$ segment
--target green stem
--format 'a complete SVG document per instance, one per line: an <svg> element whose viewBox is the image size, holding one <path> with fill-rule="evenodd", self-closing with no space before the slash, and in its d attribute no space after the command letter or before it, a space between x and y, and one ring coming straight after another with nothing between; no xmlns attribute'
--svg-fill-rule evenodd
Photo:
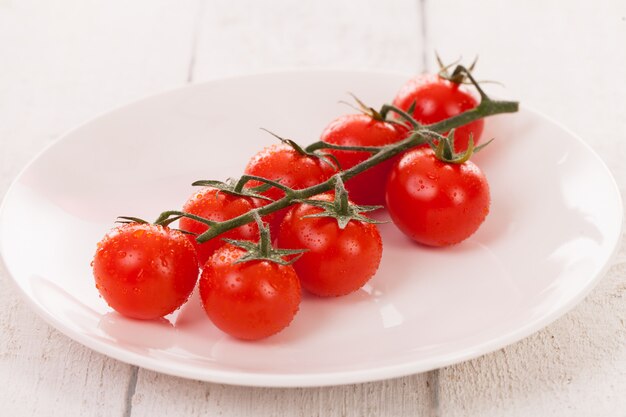
<svg viewBox="0 0 626 417"><path fill-rule="evenodd" d="M335 175L335 209L338 214L344 216L348 215L350 210L350 206L348 194L347 190L346 190L340 175Z"/></svg>
<svg viewBox="0 0 626 417"><path fill-rule="evenodd" d="M270 185L283 191L287 194L291 193L292 189L276 181L273 181L262 177L251 175L242 175L235 187L235 192L241 192L246 184L250 181L256 181L264 183Z"/></svg>
<svg viewBox="0 0 626 417"><path fill-rule="evenodd" d="M422 127L413 117L403 110L393 105L388 104L384 104L381 108L380 114L385 119L390 110L391 111L399 115L406 121L413 126L414 129L418 129Z"/></svg>
<svg viewBox="0 0 626 417"><path fill-rule="evenodd" d="M263 216L290 206L296 202L333 189L336 180L333 176L329 180L311 187L299 190L291 190L282 198L252 211L226 221L213 223L207 231L197 237L199 243L205 242L222 234L227 231L255 221L254 213ZM461 126L478 119L497 114L514 112L518 110L518 102L494 101L487 97L475 108L441 122L421 127L433 131L442 133ZM399 142L384 147L371 157L349 169L338 174L344 182L366 170L407 150L425 143L429 134L418 129L407 138ZM390 110L396 111L391 105Z"/></svg>
<svg viewBox="0 0 626 417"><path fill-rule="evenodd" d="M162 212L159 216L155 221L154 224L160 224L172 216L186 217L207 225L211 227L220 223L212 221L200 216L185 212L181 211L173 210Z"/></svg>
<svg viewBox="0 0 626 417"><path fill-rule="evenodd" d="M347 151L361 151L373 153L376 153L383 149L383 147L371 146L347 146L331 144L323 141L319 141L311 144L306 147L306 152L311 152L322 149L333 149Z"/></svg>
<svg viewBox="0 0 626 417"><path fill-rule="evenodd" d="M423 126L426 129L441 133L448 132L450 129L459 127L471 122L480 118L481 117L474 117L478 114L482 114L482 117L503 113L510 113L518 111L519 105L517 102L500 101L489 100L482 100L479 105L475 108L437 123Z"/></svg>
<svg viewBox="0 0 626 417"><path fill-rule="evenodd" d="M476 59L472 65L471 65L469 70L462 65L458 65L453 72L452 78L459 76L462 83L464 75L468 78L477 90L481 96L481 100L489 100L489 98L480 85L478 81L476 81L471 72L476 62Z"/></svg>
<svg viewBox="0 0 626 417"><path fill-rule="evenodd" d="M259 215L254 209L251 213L258 226L259 230L260 238L260 252L262 256L266 258L269 257L272 249L270 231L268 226L264 224Z"/></svg>

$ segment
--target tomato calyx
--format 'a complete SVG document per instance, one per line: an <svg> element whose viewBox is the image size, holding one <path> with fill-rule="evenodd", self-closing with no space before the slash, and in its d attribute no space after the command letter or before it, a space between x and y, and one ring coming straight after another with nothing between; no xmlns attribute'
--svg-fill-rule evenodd
<svg viewBox="0 0 626 417"><path fill-rule="evenodd" d="M299 154L305 156L313 158L318 159L322 162L328 165L336 171L341 169L339 162L335 156L331 154L322 152L318 152L317 150L310 150L308 147L304 148L295 141L291 139L284 138L264 128L260 129L265 131L279 140L284 144L290 147Z"/></svg>
<svg viewBox="0 0 626 417"><path fill-rule="evenodd" d="M438 54L436 52L435 55L439 68L438 76L456 84L473 84L469 76L474 69L478 60L478 56L476 56L473 62L466 68L461 65L458 65L462 58L460 58L450 64L445 65ZM450 74L449 69L455 66L456 65L455 69Z"/></svg>
<svg viewBox="0 0 626 417"><path fill-rule="evenodd" d="M490 100L486 93L482 89L480 84L488 83L502 85L500 82L491 80L482 80L478 81L473 77L472 72L474 69L478 60L478 56L476 56L473 62L467 67L458 64L460 59L448 65L444 65L438 55L436 54L437 61L440 67L438 74L439 77L458 85L462 84L474 86L480 95L481 100ZM449 70L452 66L456 65L451 74Z"/></svg>
<svg viewBox="0 0 626 417"><path fill-rule="evenodd" d="M440 161L455 164L461 164L469 160L474 150L474 141L472 136L469 137L467 149L461 153L456 153L454 150L454 130L451 130L447 137L440 138L437 144L434 148L435 155Z"/></svg>
<svg viewBox="0 0 626 417"><path fill-rule="evenodd" d="M271 243L271 236L269 227L261 219L256 210L253 215L259 229L259 233L260 237L258 242L254 242L245 240L240 240L224 238L222 240L234 246L244 249L246 253L234 262L235 264L253 261L267 261L282 265L290 265L299 259L307 249L286 249L274 248ZM286 260L285 257L291 257Z"/></svg>
<svg viewBox="0 0 626 417"><path fill-rule="evenodd" d="M407 112L392 105L386 104L382 105L380 110L376 110L372 107L368 106L355 95L349 92L348 94L354 99L357 104L356 106L344 101L339 102L349 106L363 114L370 117L375 121L405 126L406 127L415 129L421 127L420 123L416 121L411 115L416 107L414 102ZM389 111L395 112L401 119L388 118ZM341 149L344 150L360 150L358 149ZM308 150L311 147L307 147Z"/></svg>
<svg viewBox="0 0 626 417"><path fill-rule="evenodd" d="M356 106L348 102L344 101L340 101L340 103L345 104L359 112L368 116L377 121L383 121L383 122L387 121L385 116L381 112L374 109L374 108L367 105L362 101L354 94L350 92L348 93L356 103Z"/></svg>
<svg viewBox="0 0 626 417"><path fill-rule="evenodd" d="M384 222L373 219L362 214L368 212L380 209L382 206L357 205L350 202L348 194L340 175L334 175L335 191L334 199L332 202L313 199L300 200L299 202L321 208L324 211L304 216L303 218L330 217L336 220L339 228L343 230L351 220L367 223L379 224Z"/></svg>
<svg viewBox="0 0 626 417"><path fill-rule="evenodd" d="M437 159L445 163L458 164L462 164L468 161L473 154L480 151L494 140L493 138L484 144L477 146L474 145L474 141L472 136L469 137L467 149L462 152L455 152L454 141L455 129L452 129L447 137L432 131L425 130L421 131L427 136L430 136L428 143L432 148ZM436 142L432 140L433 136L436 140Z"/></svg>

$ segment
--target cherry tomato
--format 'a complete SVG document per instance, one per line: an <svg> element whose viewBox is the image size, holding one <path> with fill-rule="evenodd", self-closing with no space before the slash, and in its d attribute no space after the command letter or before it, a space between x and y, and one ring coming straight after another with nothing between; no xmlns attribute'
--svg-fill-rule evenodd
<svg viewBox="0 0 626 417"><path fill-rule="evenodd" d="M111 307L124 316L140 319L153 319L162 317L176 310L186 301L193 289L198 278L199 268L194 248L182 233L165 227L149 224L131 223L113 229L98 243L97 250L92 263L96 286L102 296Z"/></svg>
<svg viewBox="0 0 626 417"><path fill-rule="evenodd" d="M462 86L433 74L423 74L409 80L400 90L392 103L403 110L408 110L414 102L415 108L412 115L419 122L425 124L435 123L459 114L476 107L478 103L475 97ZM474 144L479 142L484 126L484 120L480 119L455 129L455 151L461 152L467 149L470 134L472 135Z"/></svg>
<svg viewBox="0 0 626 417"><path fill-rule="evenodd" d="M260 339L273 335L289 325L298 311L301 299L301 291L299 281L293 267L289 265L280 265L271 261L257 260L234 263L247 252L243 249L227 244L217 250L205 265L200 280L200 294L205 311L213 323L224 332L237 338L251 340Z"/></svg>
<svg viewBox="0 0 626 417"><path fill-rule="evenodd" d="M246 213L252 209L259 207L265 204L262 200L234 195L211 187L205 187L191 196L183 207L182 211L216 221L224 221ZM216 249L224 244L222 238L250 240L257 240L259 236L257 224L250 223L229 231L215 238L200 244L196 243L196 235L186 235L197 251L198 261L202 267ZM207 225L188 218L180 218L180 229L200 235L208 229Z"/></svg>
<svg viewBox="0 0 626 417"><path fill-rule="evenodd" d="M322 183L332 176L337 170L333 164L316 157L302 154L287 144L282 143L270 146L257 153L249 162L245 170L246 174L277 181L293 189L304 189ZM284 196L284 192L274 187L262 194L276 201ZM284 209L275 213L275 217L270 223L274 233L288 209ZM255 186L261 184L251 181L248 186Z"/></svg>
<svg viewBox="0 0 626 417"><path fill-rule="evenodd" d="M324 209L307 204L298 204L290 209L280 226L277 242L280 248L302 248L307 250L293 265L300 279L303 288L314 294L321 296L341 296L359 290L377 271L382 255L382 240L376 225L351 219L344 229L340 229L335 218L327 217L304 217L310 215L320 213ZM313 198L324 201L333 201L333 194L322 194Z"/></svg>
<svg viewBox="0 0 626 417"><path fill-rule="evenodd" d="M327 143L345 146L382 146L400 141L408 136L409 130L403 125L377 120L366 114L353 114L341 116L329 124L323 132L320 139ZM363 172L349 180L345 184L351 198L356 204L373 205L383 205L385 198L385 188L386 178L395 161L391 159ZM346 170L369 158L372 154L368 152L333 150L324 150L335 156L339 162L341 169Z"/></svg>
<svg viewBox="0 0 626 417"><path fill-rule="evenodd" d="M418 148L405 153L394 167L388 178L386 198L388 210L395 225L404 233L417 242L432 246L444 246L459 243L474 233L484 221L489 211L490 195L488 183L482 171L471 160L461 164L455 164L439 161L431 148Z"/></svg>

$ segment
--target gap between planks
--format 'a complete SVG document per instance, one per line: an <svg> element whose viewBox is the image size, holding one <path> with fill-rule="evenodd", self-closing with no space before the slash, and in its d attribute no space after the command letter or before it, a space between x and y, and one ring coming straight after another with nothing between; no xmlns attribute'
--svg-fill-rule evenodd
<svg viewBox="0 0 626 417"><path fill-rule="evenodd" d="M421 68L422 72L429 72L429 58L428 29L427 6L427 0L416 0L418 14L417 21L420 31L422 47L422 57ZM427 383L430 385L431 405L431 416L436 417L440 417L440 385L439 380L440 372L438 368L434 370L430 371L426 374Z"/></svg>
<svg viewBox="0 0 626 417"><path fill-rule="evenodd" d="M427 0L417 0L418 20L418 26L420 26L420 31L422 47L422 55L421 70L426 73L429 69L429 60L428 58L429 54L428 35L427 12Z"/></svg>
<svg viewBox="0 0 626 417"><path fill-rule="evenodd" d="M198 47L199 38L201 34L203 17L206 9L206 0L198 0L196 19L194 19L191 43L191 49L187 73L186 81L187 85L193 83L196 58ZM125 397L125 405L122 417L132 417L133 399L135 395L138 379L139 367L133 365L131 369L131 373Z"/></svg>
<svg viewBox="0 0 626 417"><path fill-rule="evenodd" d="M202 33L202 23L206 9L206 0L198 0L196 19L194 21L194 25L192 38L191 51L188 68L186 83L189 84L193 83L196 63L196 56L197 56L199 40Z"/></svg>

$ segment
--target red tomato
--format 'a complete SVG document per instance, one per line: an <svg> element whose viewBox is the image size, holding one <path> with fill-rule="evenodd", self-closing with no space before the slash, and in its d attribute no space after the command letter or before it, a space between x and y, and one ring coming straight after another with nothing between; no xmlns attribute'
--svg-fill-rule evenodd
<svg viewBox="0 0 626 417"><path fill-rule="evenodd" d="M329 217L303 217L322 212L322 208L306 204L298 204L290 209L280 226L277 244L282 248L300 248L308 250L293 264L303 287L311 293L321 296L338 296L347 294L361 288L377 271L382 255L382 240L376 225L355 220L351 220L343 230L339 228L336 219ZM313 198L324 201L333 201L333 195L323 194Z"/></svg>
<svg viewBox="0 0 626 417"><path fill-rule="evenodd" d="M329 124L323 132L320 139L326 143L348 146L382 146L400 141L406 138L409 132L406 126L377 120L366 114L354 114L341 116ZM347 181L345 185L351 200L357 204L372 205L383 205L385 188L386 178L395 161L391 159L363 172ZM340 163L341 169L346 170L369 158L372 154L367 152L334 150L324 150L335 156Z"/></svg>
<svg viewBox="0 0 626 417"><path fill-rule="evenodd" d="M412 115L419 122L425 124L435 123L459 114L476 107L478 103L475 97L462 86L433 74L422 74L408 81L400 90L392 103L403 110L408 110L414 102L415 108ZM474 145L479 142L484 126L484 120L480 119L455 129L455 151L461 152L467 149L470 134L472 134Z"/></svg>
<svg viewBox="0 0 626 417"><path fill-rule="evenodd" d="M200 294L205 311L213 323L224 332L237 338L251 340L261 339L275 334L289 325L298 311L301 299L301 291L297 275L291 265L280 265L270 261L258 260L234 263L246 253L246 250L227 244L217 250L204 267L200 280Z"/></svg>
<svg viewBox="0 0 626 417"><path fill-rule="evenodd" d="M174 311L185 302L195 286L199 272L198 264L194 248L181 232L164 227L150 224L130 223L111 230L99 243L92 263L96 286L102 296L110 306L122 315L138 319L153 319L162 317Z"/></svg>
<svg viewBox="0 0 626 417"><path fill-rule="evenodd" d="M246 174L262 177L267 179L279 181L280 183L293 189L304 189L318 184L325 181L337 172L336 168L330 163L326 162L319 158L301 154L287 144L280 143L270 146L257 153L249 162L245 170ZM276 188L272 188L263 194L275 200L284 196L284 192Z"/></svg>
<svg viewBox="0 0 626 417"><path fill-rule="evenodd" d="M211 187L206 187L193 194L185 204L183 208L184 212L197 215L213 221L224 221L246 213L252 209L266 204L258 199L234 195ZM205 264L208 259L215 250L224 244L222 238L250 240L259 240L258 226L252 222L227 232L202 244L197 244L195 235L186 235L197 251L198 261L201 266ZM200 234L207 230L209 226L188 218L180 218L180 229L194 233Z"/></svg>
<svg viewBox="0 0 626 417"><path fill-rule="evenodd" d="M302 154L286 144L282 143L270 146L257 153L249 162L245 170L246 174L262 177L271 180L279 181L280 183L293 189L304 189L324 182L336 172L336 167L329 163L319 158ZM284 192L276 188L270 188L264 195L275 200L284 197ZM288 209L284 209L275 213L275 217L271 223L274 232ZM249 182L249 186L261 185L255 182Z"/></svg>
<svg viewBox="0 0 626 417"><path fill-rule="evenodd" d="M461 164L455 164L443 162L436 158L431 148L418 148L410 151L403 155L391 172L388 179L386 197L388 210L395 225L404 233L417 242L432 246L444 246L459 243L474 233L484 221L489 211L490 201L489 186L483 173L471 160Z"/></svg>

